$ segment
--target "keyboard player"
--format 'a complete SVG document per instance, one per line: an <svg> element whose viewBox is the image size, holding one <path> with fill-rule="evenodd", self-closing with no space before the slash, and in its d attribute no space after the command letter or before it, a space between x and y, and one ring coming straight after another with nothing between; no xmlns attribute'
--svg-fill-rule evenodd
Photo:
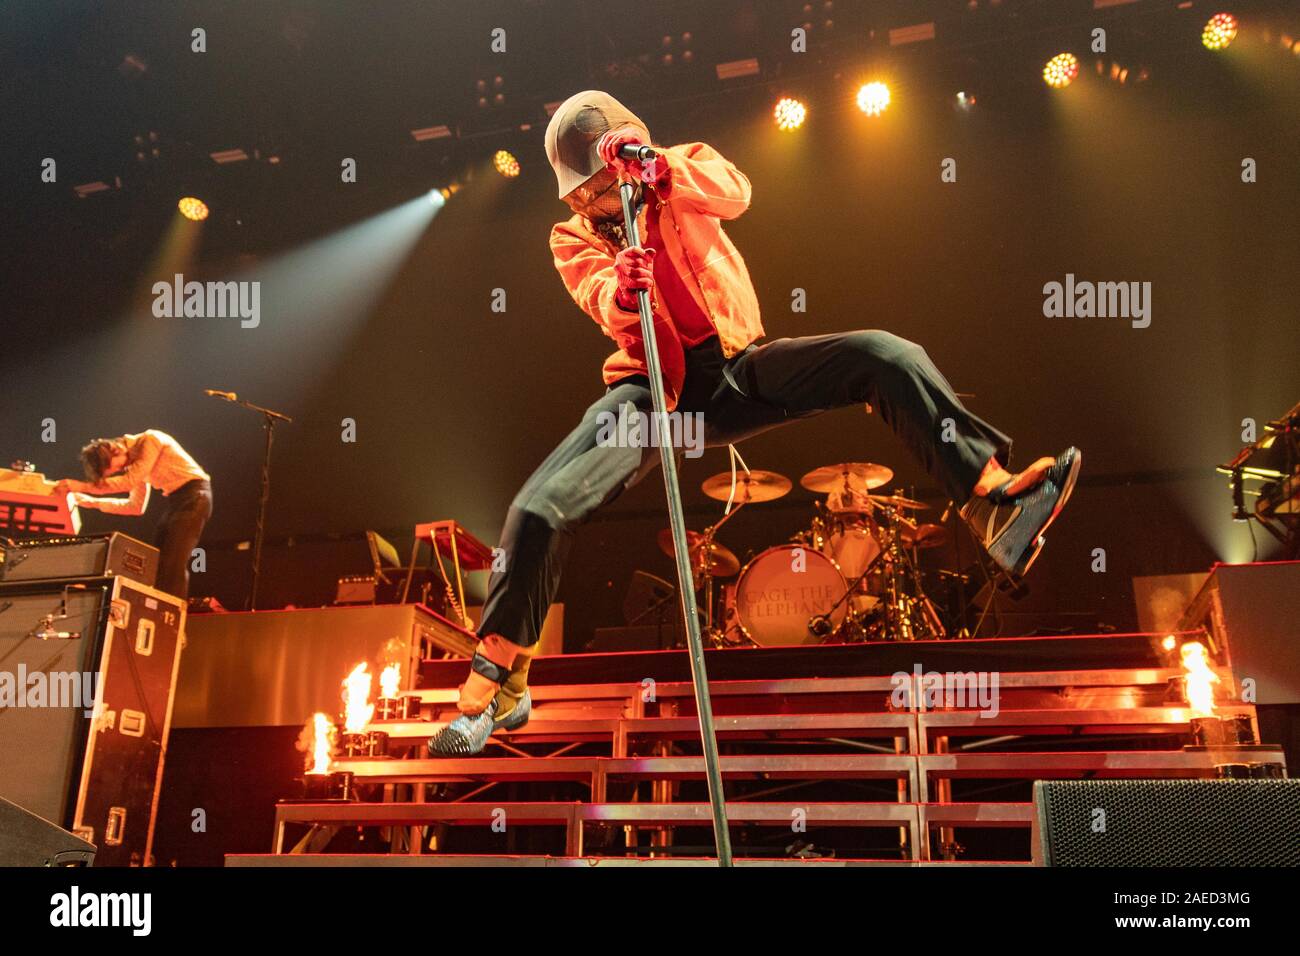
<svg viewBox="0 0 1300 956"><path fill-rule="evenodd" d="M143 515L148 505L152 488L160 491L165 500L156 542L160 552L157 589L184 598L188 598L190 558L212 513L212 493L210 477L171 434L153 429L109 439L96 439L81 449L81 458L88 480L64 479L55 486L61 492L73 492L77 505L113 514Z"/></svg>

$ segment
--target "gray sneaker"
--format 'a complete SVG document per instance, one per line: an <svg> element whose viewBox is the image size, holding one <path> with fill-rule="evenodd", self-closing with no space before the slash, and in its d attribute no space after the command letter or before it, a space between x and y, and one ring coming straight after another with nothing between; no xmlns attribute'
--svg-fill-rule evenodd
<svg viewBox="0 0 1300 956"><path fill-rule="evenodd" d="M1082 454L1076 447L1070 447L1059 455L1038 484L1015 495L1007 495L1008 482L983 497L974 495L962 509L961 514L991 557L1004 571L1017 576L1025 575L1043 548L1045 532L1069 500L1081 468Z"/></svg>

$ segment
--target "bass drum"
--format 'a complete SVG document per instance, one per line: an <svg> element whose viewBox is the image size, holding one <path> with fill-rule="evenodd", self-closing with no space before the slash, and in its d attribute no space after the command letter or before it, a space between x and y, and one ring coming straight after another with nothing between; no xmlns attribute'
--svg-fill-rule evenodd
<svg viewBox="0 0 1300 956"><path fill-rule="evenodd" d="M736 592L736 609L741 629L750 640L761 646L782 646L821 643L841 625L847 612L847 602L842 602L832 613L831 609L847 592L844 578L831 559L818 551L798 545L781 545L767 549L749 562L738 577ZM830 626L822 633L815 633L810 627L810 621L820 615L830 615Z"/></svg>

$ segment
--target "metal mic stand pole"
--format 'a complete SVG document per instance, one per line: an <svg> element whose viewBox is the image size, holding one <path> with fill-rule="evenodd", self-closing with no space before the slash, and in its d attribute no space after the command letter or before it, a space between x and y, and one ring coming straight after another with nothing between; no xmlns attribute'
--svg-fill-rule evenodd
<svg viewBox="0 0 1300 956"><path fill-rule="evenodd" d="M660 424L660 451L682 608L686 630L695 700L699 717L701 737L719 867L733 866L725 805L702 641L694 592L691 562L686 540L685 525L672 441L662 439L672 434L666 411L666 400L648 290L641 289L637 294L640 319L654 412ZM623 182L620 187L626 239L629 247L639 245L634 198L636 187L635 182Z"/></svg>
<svg viewBox="0 0 1300 956"><path fill-rule="evenodd" d="M277 421L292 423L292 419L286 415L241 399L236 399L234 403L263 415L266 437L260 482L259 501L256 523L252 563L252 577L247 610L255 610L259 583L261 559L265 532L266 514L270 490L270 465L274 431L274 427Z"/></svg>

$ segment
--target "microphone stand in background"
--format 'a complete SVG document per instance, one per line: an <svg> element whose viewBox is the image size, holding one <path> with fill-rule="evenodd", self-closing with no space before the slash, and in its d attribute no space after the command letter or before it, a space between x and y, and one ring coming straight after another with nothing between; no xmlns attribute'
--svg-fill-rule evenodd
<svg viewBox="0 0 1300 956"><path fill-rule="evenodd" d="M238 398L236 393L205 389L205 394L233 403L263 416L263 427L265 431L265 443L260 482L259 500L253 548L251 586L246 610L255 610L259 584L261 559L266 527L266 515L270 491L270 466L275 424L279 421L292 424L292 418L282 413Z"/></svg>

